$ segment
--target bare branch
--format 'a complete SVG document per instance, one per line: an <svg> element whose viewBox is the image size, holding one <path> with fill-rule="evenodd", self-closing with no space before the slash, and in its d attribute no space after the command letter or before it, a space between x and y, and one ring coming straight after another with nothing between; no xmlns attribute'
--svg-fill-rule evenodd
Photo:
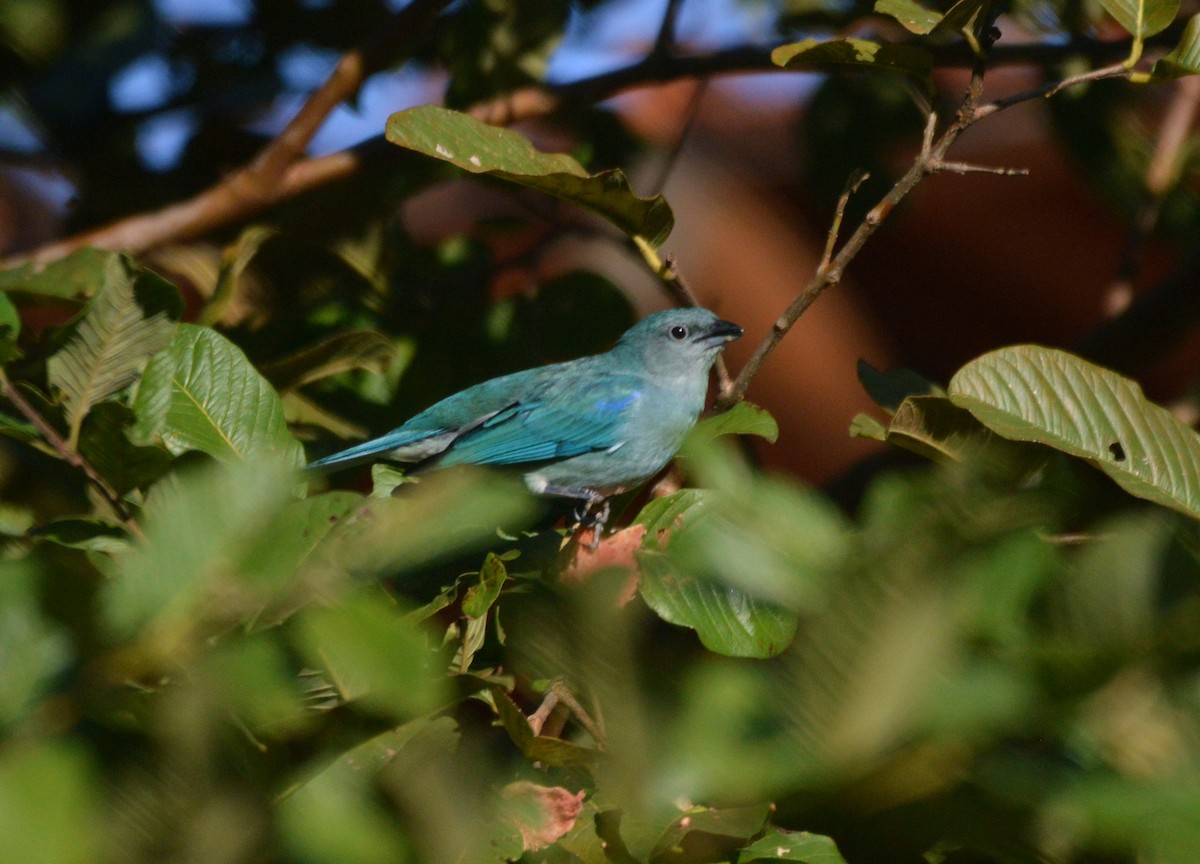
<svg viewBox="0 0 1200 864"><path fill-rule="evenodd" d="M982 96L986 52L997 34L990 26L984 34L981 53L976 58L969 83L954 120L934 143L930 144L935 124L933 118L928 122L922 149L911 167L871 211L828 265L821 268L776 321L768 334L758 346L729 389L720 395L716 407L718 411L730 407L743 398L751 381L767 358L799 318L826 289L839 283L845 268L900 202L927 176L939 170L946 153L964 131L978 119L977 107Z"/></svg>
<svg viewBox="0 0 1200 864"><path fill-rule="evenodd" d="M38 431L64 461L83 472L86 477L128 527L134 529L130 514L124 502L83 456L70 447L68 443L46 419L23 397L18 389L10 380L4 370L0 368L0 387L4 396Z"/></svg>

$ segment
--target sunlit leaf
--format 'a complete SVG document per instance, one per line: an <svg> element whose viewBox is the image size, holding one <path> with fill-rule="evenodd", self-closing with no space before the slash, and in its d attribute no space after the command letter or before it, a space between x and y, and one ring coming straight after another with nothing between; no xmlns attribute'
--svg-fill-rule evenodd
<svg viewBox="0 0 1200 864"><path fill-rule="evenodd" d="M133 409L138 414L137 433L143 440L158 439L174 454L197 449L225 461L242 461L267 457L278 458L297 467L303 463L303 450L287 428L279 396L237 347L210 328L180 323L168 349L154 358L147 366L137 390Z"/></svg>
<svg viewBox="0 0 1200 864"><path fill-rule="evenodd" d="M1100 0L1103 7L1121 26L1138 39L1142 39L1155 35L1168 27L1174 20L1180 8L1180 0Z"/></svg>
<svg viewBox="0 0 1200 864"><path fill-rule="evenodd" d="M392 143L450 163L472 173L485 173L569 200L596 212L630 235L643 237L655 246L660 245L670 232L674 221L669 205L661 195L641 199L633 193L623 173L615 169L590 176L570 155L540 153L518 132L488 125L468 115L429 105L405 110L392 115L387 122L387 137Z"/></svg>
<svg viewBox="0 0 1200 864"><path fill-rule="evenodd" d="M35 864L88 864L98 859L102 840L101 804L103 792L97 781L92 761L82 748L64 738L48 743L31 742L10 746L0 753L0 833L4 843L3 857L8 861Z"/></svg>
<svg viewBox="0 0 1200 864"><path fill-rule="evenodd" d="M1188 21L1180 40L1172 50L1155 63L1151 72L1151 80L1165 80L1200 73L1200 14L1191 16Z"/></svg>
<svg viewBox="0 0 1200 864"><path fill-rule="evenodd" d="M1130 493L1200 519L1200 436L1170 412L1146 399L1138 383L1059 350L1027 345L1005 348L986 354L961 368L948 387L953 403L969 410L981 422L1005 438L1042 443L1084 459L1102 470Z"/></svg>
<svg viewBox="0 0 1200 864"><path fill-rule="evenodd" d="M641 575L640 592L647 605L666 621L695 630L703 645L720 654L743 657L768 657L776 655L791 642L797 627L797 615L774 603L756 598L737 588L672 568L663 553L644 551L637 556Z"/></svg>
<svg viewBox="0 0 1200 864"><path fill-rule="evenodd" d="M94 404L118 392L134 381L152 355L162 350L170 341L175 326L165 314L146 315L135 299L131 274L122 258L110 258L106 268L104 284L93 299L69 342L48 360L47 372L50 383L62 396L70 429L69 447L76 444L83 419Z"/></svg>
<svg viewBox="0 0 1200 864"><path fill-rule="evenodd" d="M916 46L851 38L843 38L826 41L809 39L775 48L772 53L772 61L777 65L790 70L826 71L842 67L900 73L925 80L932 71L932 56L924 49Z"/></svg>
<svg viewBox="0 0 1200 864"><path fill-rule="evenodd" d="M689 434L689 446L695 446L698 442L711 440L726 435L755 435L774 443L778 437L778 425L774 418L767 410L748 402L743 401L736 404L728 410L700 420Z"/></svg>

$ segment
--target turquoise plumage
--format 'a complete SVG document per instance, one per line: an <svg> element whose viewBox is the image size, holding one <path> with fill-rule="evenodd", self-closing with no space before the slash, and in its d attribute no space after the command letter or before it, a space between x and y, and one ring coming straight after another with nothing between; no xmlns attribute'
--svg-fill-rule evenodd
<svg viewBox="0 0 1200 864"><path fill-rule="evenodd" d="M625 333L610 352L514 373L480 383L438 402L389 433L311 463L310 470L331 470L378 459L411 464L418 471L461 464L519 466L530 489L537 493L577 499L591 505L651 478L672 458L703 408L710 368L726 343L743 335L741 328L704 309L674 309L648 316Z"/></svg>

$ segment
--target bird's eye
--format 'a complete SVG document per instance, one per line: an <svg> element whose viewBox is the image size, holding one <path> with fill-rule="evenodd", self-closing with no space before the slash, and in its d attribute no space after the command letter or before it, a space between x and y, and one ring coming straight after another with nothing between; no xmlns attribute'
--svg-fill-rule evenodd
<svg viewBox="0 0 1200 864"><path fill-rule="evenodd" d="M678 341L686 338L688 334L688 330L686 326L680 325L671 327L669 333L672 338Z"/></svg>

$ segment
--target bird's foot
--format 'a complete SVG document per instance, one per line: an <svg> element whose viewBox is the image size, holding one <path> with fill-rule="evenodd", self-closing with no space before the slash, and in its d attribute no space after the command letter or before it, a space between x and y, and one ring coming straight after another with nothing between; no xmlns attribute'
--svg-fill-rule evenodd
<svg viewBox="0 0 1200 864"><path fill-rule="evenodd" d="M610 515L610 506L607 499L598 497L586 500L574 513L574 519L577 524L576 531L581 531L588 528L592 529L592 538L588 545L589 550L594 552L597 548L604 529Z"/></svg>

